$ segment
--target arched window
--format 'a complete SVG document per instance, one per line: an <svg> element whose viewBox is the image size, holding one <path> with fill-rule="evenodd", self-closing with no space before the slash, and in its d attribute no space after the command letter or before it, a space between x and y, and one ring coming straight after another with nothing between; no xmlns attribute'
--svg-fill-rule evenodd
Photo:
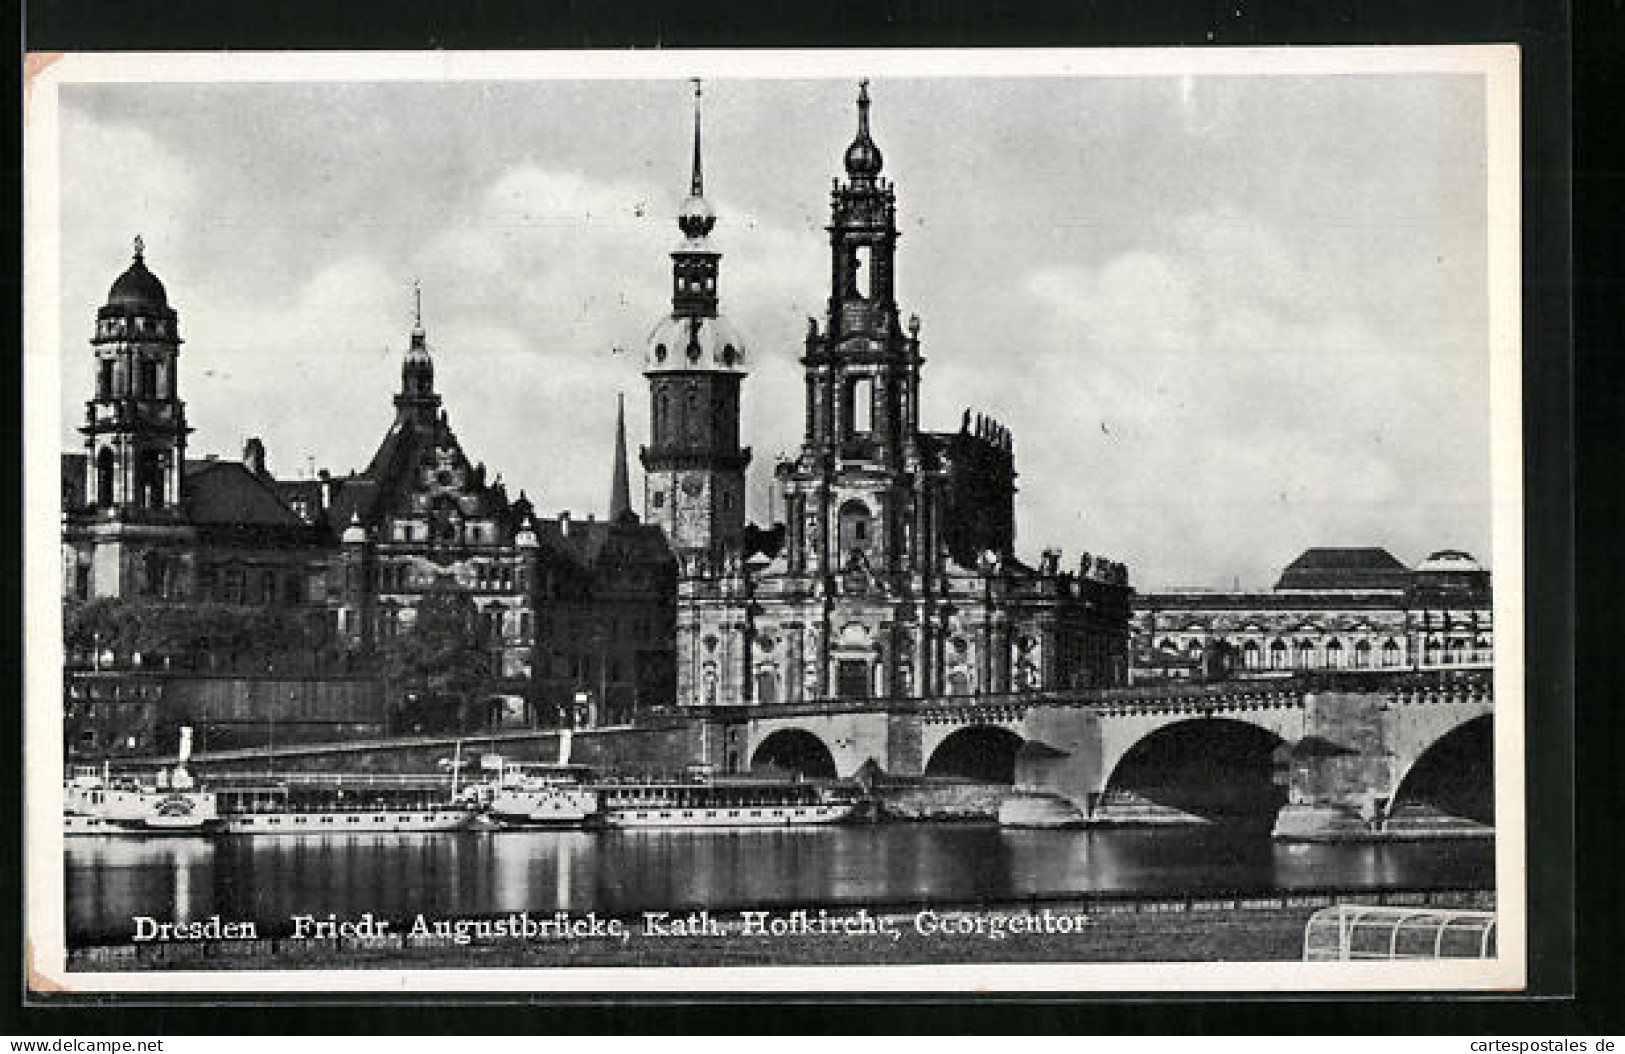
<svg viewBox="0 0 1625 1054"><path fill-rule="evenodd" d="M854 253L854 262L855 272L853 276L854 291L861 297L874 300L880 289L874 264L875 255L873 246L865 244L857 246Z"/></svg>
<svg viewBox="0 0 1625 1054"><path fill-rule="evenodd" d="M770 666L758 667L756 678L756 702L761 705L775 705L778 701L778 679L776 669Z"/></svg>
<svg viewBox="0 0 1625 1054"><path fill-rule="evenodd" d="M669 394L665 391L661 391L656 399L654 430L657 442L663 439L668 425L670 406ZM657 357L664 358L664 345L660 345L657 349Z"/></svg>
<svg viewBox="0 0 1625 1054"><path fill-rule="evenodd" d="M872 517L869 509L861 500L849 499L840 506L838 537L842 557L856 550L866 552L871 548L872 536Z"/></svg>
<svg viewBox="0 0 1625 1054"><path fill-rule="evenodd" d="M1261 664L1261 653L1257 643L1250 640L1244 643L1242 648L1245 668L1250 669L1258 669Z"/></svg>
<svg viewBox="0 0 1625 1054"><path fill-rule="evenodd" d="M96 503L103 507L111 507L115 502L115 485L116 459L112 449L104 447L97 456L97 468Z"/></svg>
<svg viewBox="0 0 1625 1054"><path fill-rule="evenodd" d="M1339 668L1343 666L1343 649L1341 643L1334 638L1325 647L1326 666L1332 668Z"/></svg>
<svg viewBox="0 0 1625 1054"><path fill-rule="evenodd" d="M141 359L138 366L138 387L137 396L141 398L153 398L157 396L158 380L158 365L156 361L148 359Z"/></svg>
<svg viewBox="0 0 1625 1054"><path fill-rule="evenodd" d="M97 398L102 399L108 399L113 397L114 372L114 362L108 358L100 361L98 365L97 388Z"/></svg>
<svg viewBox="0 0 1625 1054"><path fill-rule="evenodd" d="M1284 669L1287 665L1287 646L1279 639L1270 644L1270 669Z"/></svg>
<svg viewBox="0 0 1625 1054"><path fill-rule="evenodd" d="M1356 642L1353 652L1353 666L1357 668L1364 668L1370 666L1370 655L1371 647L1370 642L1362 639Z"/></svg>
<svg viewBox="0 0 1625 1054"><path fill-rule="evenodd" d="M862 376L850 379L847 388L846 398L847 436L867 436L873 429L873 405L874 393L873 378Z"/></svg>
<svg viewBox="0 0 1625 1054"><path fill-rule="evenodd" d="M162 598L167 597L170 587L168 562L164 555L154 552L146 554L143 563L144 592L147 597Z"/></svg>
<svg viewBox="0 0 1625 1054"><path fill-rule="evenodd" d="M136 487L138 504L145 508L162 508L166 502L164 464L164 455L161 451L145 450L138 457Z"/></svg>
<svg viewBox="0 0 1625 1054"><path fill-rule="evenodd" d="M1400 649L1396 642L1390 639L1383 644L1382 651L1382 666L1387 667L1399 666L1400 661Z"/></svg>
<svg viewBox="0 0 1625 1054"><path fill-rule="evenodd" d="M1313 643L1306 639L1300 639L1295 643L1294 664L1297 669L1307 669L1312 665L1313 655Z"/></svg>
<svg viewBox="0 0 1625 1054"><path fill-rule="evenodd" d="M684 426L684 431L691 440L697 442L701 437L701 430L702 424L699 406L700 400L698 389L694 383L690 382L686 392L686 404Z"/></svg>

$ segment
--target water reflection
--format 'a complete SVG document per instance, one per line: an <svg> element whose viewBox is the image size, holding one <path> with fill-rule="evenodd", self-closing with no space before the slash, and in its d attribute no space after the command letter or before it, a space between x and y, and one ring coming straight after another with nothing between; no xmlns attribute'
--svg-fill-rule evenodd
<svg viewBox="0 0 1625 1054"><path fill-rule="evenodd" d="M275 932L294 914L357 916L367 911L390 918L555 910L624 912L648 909L849 903L959 902L1107 891L1171 895L1215 890L1260 892L1333 885L1374 887L1485 886L1493 877L1492 845L1487 842L1281 846L1255 832L1230 830L1008 831L995 826L922 824L761 830L538 831L473 834L344 834L274 838L183 838L91 837L68 839L65 879L70 940L127 939L134 914L186 921L215 915L258 921L263 932Z"/></svg>

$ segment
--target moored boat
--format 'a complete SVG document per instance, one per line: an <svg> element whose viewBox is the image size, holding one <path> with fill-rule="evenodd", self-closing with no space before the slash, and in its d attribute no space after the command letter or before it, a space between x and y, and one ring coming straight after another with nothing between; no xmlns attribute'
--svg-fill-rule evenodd
<svg viewBox="0 0 1625 1054"><path fill-rule="evenodd" d="M591 771L581 766L512 763L504 765L500 777L489 791L485 805L486 815L495 826L502 829L584 827L598 815L600 808L599 793L587 784Z"/></svg>
<svg viewBox="0 0 1625 1054"><path fill-rule="evenodd" d="M867 801L855 786L801 780L742 776L714 777L703 771L672 779L631 777L601 780L593 785L600 799L599 823L611 828L768 827L837 824L860 819Z"/></svg>
<svg viewBox="0 0 1625 1054"><path fill-rule="evenodd" d="M153 775L113 775L108 768L78 767L71 771L64 785L64 835L124 834L195 835L211 833L222 827L215 794L197 786L186 768L191 746L191 728L182 728L178 764Z"/></svg>
<svg viewBox="0 0 1625 1054"><path fill-rule="evenodd" d="M225 834L263 836L354 834L381 834L459 831L471 827L479 811L473 803L454 799L432 783L358 781L316 777L249 780L227 777L215 791Z"/></svg>

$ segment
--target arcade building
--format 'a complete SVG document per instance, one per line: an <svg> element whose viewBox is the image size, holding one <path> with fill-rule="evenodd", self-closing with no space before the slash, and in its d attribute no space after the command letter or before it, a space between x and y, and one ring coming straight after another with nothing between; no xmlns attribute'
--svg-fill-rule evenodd
<svg viewBox="0 0 1625 1054"><path fill-rule="evenodd" d="M1271 590L1170 590L1137 594L1132 601L1135 683L1276 677L1305 671L1381 672L1460 670L1491 667L1493 660L1493 598L1490 572L1464 551L1444 550L1432 553L1412 568L1381 548L1310 548L1288 564Z"/></svg>

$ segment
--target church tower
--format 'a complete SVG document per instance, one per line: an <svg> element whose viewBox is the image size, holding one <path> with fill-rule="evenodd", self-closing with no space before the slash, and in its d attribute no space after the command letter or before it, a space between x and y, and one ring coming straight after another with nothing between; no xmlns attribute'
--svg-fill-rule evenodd
<svg viewBox="0 0 1625 1054"><path fill-rule="evenodd" d="M893 184L882 176L883 157L870 132L868 84L864 81L858 94L858 132L845 154L846 181L835 180L831 195L830 248L830 292L824 330L810 318L805 345L805 438L800 458L779 468L786 495L791 569L816 576L855 570L882 576L917 570L912 483L919 466L918 393L921 364L917 319L911 318L905 334L896 302L894 261L898 237Z"/></svg>
<svg viewBox="0 0 1625 1054"><path fill-rule="evenodd" d="M645 363L651 398L651 443L640 451L645 473L645 522L661 527L679 556L705 556L713 561L741 544L745 520L745 472L751 452L739 444L741 389L747 366L745 344L718 311L718 267L721 256L708 240L717 216L704 196L701 150L700 88L696 81L691 193L679 210L678 225L684 239L671 254L673 269L672 308L649 335Z"/></svg>
<svg viewBox="0 0 1625 1054"><path fill-rule="evenodd" d="M442 403L441 398L434 388L434 365L426 343L426 333L423 325L421 287L414 282L414 322L410 335L409 347L403 359L401 389L394 399L398 420L420 427L433 427Z"/></svg>
<svg viewBox="0 0 1625 1054"><path fill-rule="evenodd" d="M88 460L88 504L118 519L162 522L181 519L181 493L188 428L178 386L179 335L176 312L168 305L164 284L145 266L143 239L135 237L133 264L112 284L106 304L99 309L92 344L96 366L94 398L87 403L86 423L80 430L86 437Z"/></svg>

